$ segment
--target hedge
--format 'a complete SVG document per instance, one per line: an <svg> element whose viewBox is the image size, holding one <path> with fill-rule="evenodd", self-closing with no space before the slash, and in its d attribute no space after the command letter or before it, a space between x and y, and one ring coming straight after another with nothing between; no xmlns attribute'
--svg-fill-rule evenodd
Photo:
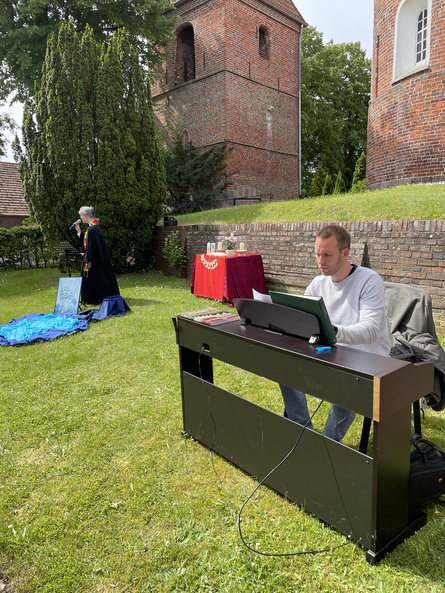
<svg viewBox="0 0 445 593"><path fill-rule="evenodd" d="M25 225L8 229L0 228L0 270L5 270L29 268L34 267L56 267L63 268L66 263L60 249L58 242L52 241L45 241L40 225Z"/></svg>

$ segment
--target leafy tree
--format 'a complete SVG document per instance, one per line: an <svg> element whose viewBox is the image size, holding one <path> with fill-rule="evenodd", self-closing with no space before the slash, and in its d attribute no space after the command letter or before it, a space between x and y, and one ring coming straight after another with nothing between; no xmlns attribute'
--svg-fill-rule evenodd
<svg viewBox="0 0 445 593"><path fill-rule="evenodd" d="M341 171L339 171L337 175L333 193L335 195L339 194L346 193L346 187Z"/></svg>
<svg viewBox="0 0 445 593"><path fill-rule="evenodd" d="M4 99L12 90L18 90L17 99L21 101L34 93L34 82L40 80L42 64L45 58L47 40L53 35L57 34L62 23L73 23L75 30L82 33L88 24L92 29L94 37L98 42L108 41L118 28L125 28L134 47L138 49L140 57L144 64L151 66L162 61L162 48L168 44L175 22L166 18L163 12L172 6L168 0L98 0L92 3L81 0L3 0L0 4L0 99Z"/></svg>
<svg viewBox="0 0 445 593"><path fill-rule="evenodd" d="M354 172L351 190L351 192L358 192L365 191L366 187L366 156L363 151L360 156L357 160Z"/></svg>
<svg viewBox="0 0 445 593"><path fill-rule="evenodd" d="M10 115L7 113L0 113L0 157L6 156L6 150L7 140L2 132L8 130L12 132L17 128L17 125Z"/></svg>
<svg viewBox="0 0 445 593"><path fill-rule="evenodd" d="M341 171L347 187L351 185L355 162L362 151L366 148L368 104L370 91L371 61L367 58L359 43L323 44L322 34L312 27L308 27L303 33L301 74L302 80L301 96L302 112L302 167L303 187L309 187L311 178L320 162L331 173Z"/></svg>
<svg viewBox="0 0 445 593"><path fill-rule="evenodd" d="M154 227L161 216L166 192L164 164L155 133L155 125L148 79L140 65L137 51L124 31L119 30L100 51L89 26L81 38L72 25L63 24L57 37L50 38L43 70L42 83L35 102L25 104L24 140L25 156L21 166L25 195L32 213L41 224L46 236L59 239L69 239L68 225L74 220L81 205L94 205L100 216L112 258L117 270L123 270L131 260L139 267L146 267L150 262Z"/></svg>
<svg viewBox="0 0 445 593"><path fill-rule="evenodd" d="M181 135L177 135L172 148L166 158L166 169L168 192L166 206L174 213L195 212L209 207L215 199L227 187L228 179L235 171L226 172L225 156L227 152L233 149L227 149L227 142L202 152L190 142L184 143Z"/></svg>

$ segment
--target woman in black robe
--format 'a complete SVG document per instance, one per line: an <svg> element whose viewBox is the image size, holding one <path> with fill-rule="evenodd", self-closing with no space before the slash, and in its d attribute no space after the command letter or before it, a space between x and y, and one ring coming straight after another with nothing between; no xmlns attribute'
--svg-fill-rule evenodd
<svg viewBox="0 0 445 593"><path fill-rule="evenodd" d="M82 206L78 212L82 222L88 224L86 231L82 233L78 222L74 225L82 244L84 256L84 261L82 265L82 283L81 300L83 304L100 304L107 297L116 296L120 294L118 285L108 250L98 222L95 216L95 211L93 207L86 206Z"/></svg>

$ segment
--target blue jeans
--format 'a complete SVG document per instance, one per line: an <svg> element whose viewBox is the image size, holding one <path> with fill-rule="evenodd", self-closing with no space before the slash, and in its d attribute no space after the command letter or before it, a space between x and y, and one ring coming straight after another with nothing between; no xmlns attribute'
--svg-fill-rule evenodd
<svg viewBox="0 0 445 593"><path fill-rule="evenodd" d="M307 404L306 394L295 389L280 385L282 395L285 406L287 417L291 420L309 428L313 429ZM333 404L330 409L328 417L322 434L340 443L346 434L356 415L355 412L350 411Z"/></svg>

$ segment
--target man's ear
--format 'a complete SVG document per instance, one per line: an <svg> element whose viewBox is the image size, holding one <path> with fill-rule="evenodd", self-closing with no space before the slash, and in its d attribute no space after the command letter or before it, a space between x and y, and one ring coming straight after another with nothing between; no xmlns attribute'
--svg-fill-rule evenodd
<svg viewBox="0 0 445 593"><path fill-rule="evenodd" d="M350 250L349 248L344 248L343 252L342 253L342 258L345 260L347 260L349 256Z"/></svg>

